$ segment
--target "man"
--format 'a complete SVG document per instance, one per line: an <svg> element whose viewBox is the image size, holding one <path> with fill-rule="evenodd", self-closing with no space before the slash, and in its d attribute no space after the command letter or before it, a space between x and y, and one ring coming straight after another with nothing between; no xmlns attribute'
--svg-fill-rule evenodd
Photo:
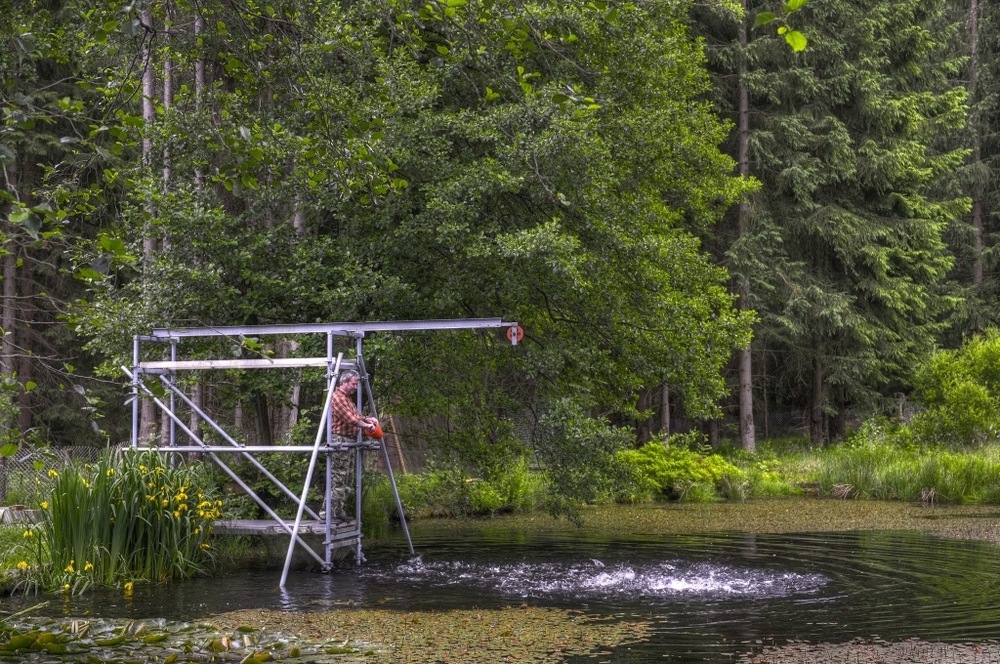
<svg viewBox="0 0 1000 664"><path fill-rule="evenodd" d="M358 430L370 430L375 428L378 419L362 415L357 408L356 395L359 383L359 374L353 370L344 370L340 375L338 384L331 399L332 443L356 443ZM335 519L345 519L344 505L348 491L348 484L354 456L348 448L331 453L332 469L330 504L331 515Z"/></svg>

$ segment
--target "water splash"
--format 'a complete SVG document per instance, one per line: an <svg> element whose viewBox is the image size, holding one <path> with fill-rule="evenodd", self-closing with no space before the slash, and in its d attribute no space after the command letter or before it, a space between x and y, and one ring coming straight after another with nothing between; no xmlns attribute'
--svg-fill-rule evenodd
<svg viewBox="0 0 1000 664"><path fill-rule="evenodd" d="M529 598L544 597L611 600L620 599L689 599L693 597L721 598L736 597L764 599L816 593L829 580L821 575L745 568L706 562L662 561L643 563L606 563L597 559L580 562L542 562L484 563L450 560L426 561L417 557L394 567L364 570L363 575L416 585L435 586L462 586L510 597Z"/></svg>

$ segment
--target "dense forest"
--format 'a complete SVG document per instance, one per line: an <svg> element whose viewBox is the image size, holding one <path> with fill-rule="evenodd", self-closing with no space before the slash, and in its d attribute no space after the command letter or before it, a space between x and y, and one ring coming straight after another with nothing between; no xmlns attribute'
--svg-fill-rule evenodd
<svg viewBox="0 0 1000 664"><path fill-rule="evenodd" d="M490 470L528 453L564 468L591 466L627 432L633 444L666 427L677 413L752 451L760 418L769 411L800 411L814 443L836 442L854 419L903 410L918 367L938 348L951 348L998 323L997 240L999 201L996 182L1000 7L984 0L675 1L405 0L174 0L122 3L105 0L8 0L0 29L2 288L0 295L0 445L96 445L128 439L127 384L119 366L131 364L132 337L158 327L489 317L517 320L526 332L516 349L486 334L375 337L374 379L383 410L436 423L438 450ZM292 436L307 414L309 385L227 373L191 387L198 400L226 408L255 442ZM226 353L297 353L293 345L234 340ZM155 436L159 421L146 408L142 435ZM727 413L739 423L728 432L717 425Z"/></svg>

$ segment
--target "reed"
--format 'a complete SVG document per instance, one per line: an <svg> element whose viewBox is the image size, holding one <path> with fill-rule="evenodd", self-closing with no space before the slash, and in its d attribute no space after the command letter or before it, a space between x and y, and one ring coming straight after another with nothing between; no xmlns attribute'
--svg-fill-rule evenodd
<svg viewBox="0 0 1000 664"><path fill-rule="evenodd" d="M939 448L901 448L886 441L847 445L819 454L819 466L816 472L816 480L824 493L845 497L909 501L928 500L959 503L1000 503L1000 448L988 447L960 452Z"/></svg>
<svg viewBox="0 0 1000 664"><path fill-rule="evenodd" d="M78 594L93 585L120 586L140 581L159 582L174 578L188 577L204 570L213 561L209 540L212 522L220 516L221 501L216 500L197 466L169 466L159 453L126 451L119 456L106 454L97 464L67 467L61 471L52 470L54 483L43 521L25 539L36 543L28 553L39 586Z"/></svg>

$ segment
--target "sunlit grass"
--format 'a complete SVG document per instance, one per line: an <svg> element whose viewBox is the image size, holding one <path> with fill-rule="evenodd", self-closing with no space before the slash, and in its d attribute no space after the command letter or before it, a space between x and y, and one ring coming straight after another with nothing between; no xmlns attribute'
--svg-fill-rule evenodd
<svg viewBox="0 0 1000 664"><path fill-rule="evenodd" d="M0 525L0 570L6 570L15 569L17 564L21 559L18 549L21 542L23 527L11 524Z"/></svg>

